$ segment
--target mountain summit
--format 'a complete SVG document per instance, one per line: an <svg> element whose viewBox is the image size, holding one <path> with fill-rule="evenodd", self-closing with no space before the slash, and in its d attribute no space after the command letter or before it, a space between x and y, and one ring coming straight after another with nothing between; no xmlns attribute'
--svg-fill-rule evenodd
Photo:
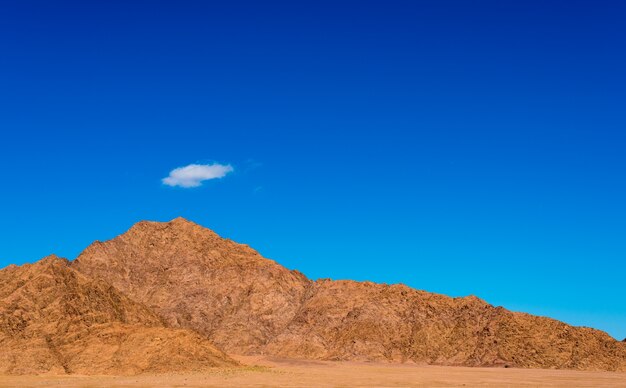
<svg viewBox="0 0 626 388"><path fill-rule="evenodd" d="M291 271L246 246L221 237L207 229L180 217L167 223L140 222L125 233L109 241L93 243L71 264L72 268L88 277L109 283L129 297L155 311L169 326L196 330L227 352L243 354L264 354L285 357L331 360L377 360L451 365L581 369L590 370L626 370L626 345L597 330L571 326L553 319L512 312L500 307L494 307L475 297L454 298L412 289L403 285L387 285L368 282L310 280L297 271Z"/></svg>
<svg viewBox="0 0 626 388"><path fill-rule="evenodd" d="M273 338L283 331L299 308L311 282L298 272L290 271L271 260L266 259L249 247L220 237L215 232L178 217L169 223L141 222L135 225L127 232L110 241L91 244L73 263L71 267L88 276L105 280L126 294L154 309L173 327L192 328L209 337L226 351L241 353L260 351Z"/></svg>

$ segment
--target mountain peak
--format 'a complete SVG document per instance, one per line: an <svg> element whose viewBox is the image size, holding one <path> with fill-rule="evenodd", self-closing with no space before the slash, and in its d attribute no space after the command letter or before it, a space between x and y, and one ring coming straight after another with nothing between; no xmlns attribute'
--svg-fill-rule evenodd
<svg viewBox="0 0 626 388"><path fill-rule="evenodd" d="M170 224L187 225L199 225L181 216L179 216L169 221Z"/></svg>
<svg viewBox="0 0 626 388"><path fill-rule="evenodd" d="M96 266L104 271L111 270L111 266L128 269L136 276L151 276L165 268L172 270L175 266L183 273L194 276L191 272L198 267L225 268L235 266L243 268L263 268L267 266L279 266L274 262L264 258L257 252L248 246L222 237L211 230L179 216L168 222L142 221L136 223L127 231L111 240L102 242L98 241L93 243L74 260L73 266L85 268Z"/></svg>
<svg viewBox="0 0 626 388"><path fill-rule="evenodd" d="M171 220L163 222L161 221L140 221L131 226L127 233L138 232L146 232L151 233L157 230L194 230L192 229L201 230L205 233L209 232L209 233L217 235L216 233L209 229L182 217L177 217Z"/></svg>
<svg viewBox="0 0 626 388"><path fill-rule="evenodd" d="M65 258L60 257L54 254L51 254L33 263L27 263L20 265L10 265L3 269L2 270L14 271L19 272L42 273L46 273L55 272L58 270L62 271L69 270L69 261Z"/></svg>
<svg viewBox="0 0 626 388"><path fill-rule="evenodd" d="M127 232L112 240L92 245L77 258L72 265L77 270L91 277L103 279L131 297L149 306L158 306L157 311L173 326L192 327L226 349L244 353L252 347L260 347L287 325L296 312L306 289L311 282L303 276L263 257L252 248L221 237L212 231L183 218L177 218L167 223L145 222L137 223Z"/></svg>
<svg viewBox="0 0 626 388"><path fill-rule="evenodd" d="M68 260L64 258L60 257L55 254L51 254L47 256L46 256L36 263L47 264L62 263L67 264Z"/></svg>

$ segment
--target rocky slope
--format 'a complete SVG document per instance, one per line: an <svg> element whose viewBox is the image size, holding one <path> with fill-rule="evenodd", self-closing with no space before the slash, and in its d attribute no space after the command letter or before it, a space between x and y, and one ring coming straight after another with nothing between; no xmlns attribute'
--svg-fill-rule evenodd
<svg viewBox="0 0 626 388"><path fill-rule="evenodd" d="M175 327L192 328L210 337L214 343L228 352L242 353L261 350L264 345L284 329L299 309L310 281L298 272L290 271L270 260L264 258L251 248L219 237L214 232L182 219L176 219L169 223L139 222L126 233L106 243L96 242L86 249L72 264L73 268L87 275L103 279L133 298L158 311L168 324Z"/></svg>
<svg viewBox="0 0 626 388"><path fill-rule="evenodd" d="M133 374L145 372L183 371L200 370L214 366L227 366L238 364L212 345L206 338L190 330L166 328L161 318L141 304L133 301L103 281L94 281L70 268L67 260L52 256L31 265L17 266L12 265L0 271L0 374L63 374L67 373L90 374Z"/></svg>
<svg viewBox="0 0 626 388"><path fill-rule="evenodd" d="M385 285L347 281L326 281L317 281L310 289L308 296L288 327L268 344L265 351L271 354L289 357L295 356L318 359L400 361L446 365L491 366L593 370L626 370L626 348L605 333L590 328L576 328L552 319L511 312L503 308L494 307L475 297L455 298L415 290L403 285Z"/></svg>
<svg viewBox="0 0 626 388"><path fill-rule="evenodd" d="M296 271L291 271L261 256L249 247L221 238L211 231L182 218L167 223L141 222L114 240L93 243L72 263L72 267L88 276L105 280L132 298L157 311L170 326L196 329L228 352L333 360L380 360L455 365L583 369L590 370L626 370L626 345L595 329L573 327L551 319L511 312L488 304L474 297L453 298L412 289L402 285L386 285L345 281L311 281Z"/></svg>

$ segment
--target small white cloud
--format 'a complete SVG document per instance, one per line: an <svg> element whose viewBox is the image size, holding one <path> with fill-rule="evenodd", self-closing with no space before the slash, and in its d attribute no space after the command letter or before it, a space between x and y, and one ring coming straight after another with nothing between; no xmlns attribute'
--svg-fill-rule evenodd
<svg viewBox="0 0 626 388"><path fill-rule="evenodd" d="M170 186L179 186L185 188L201 187L203 181L214 179L222 178L235 169L230 165L224 165L215 163L213 164L204 165L198 164L191 164L187 166L177 168L171 171L168 177L162 179L163 184Z"/></svg>

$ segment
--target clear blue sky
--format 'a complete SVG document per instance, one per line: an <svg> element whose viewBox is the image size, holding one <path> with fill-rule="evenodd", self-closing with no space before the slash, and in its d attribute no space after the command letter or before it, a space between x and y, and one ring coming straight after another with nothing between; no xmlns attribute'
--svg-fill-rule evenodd
<svg viewBox="0 0 626 388"><path fill-rule="evenodd" d="M474 294L494 304L603 329L619 339L626 337L626 3L617 1L529 1L283 2L45 1L5 0L0 13L0 266L33 261L52 252L72 259L92 241L113 238L141 219L165 221L181 215L237 241L247 243L269 257L312 278L329 277L397 283L455 296ZM234 170L194 188L170 187L161 182L173 168L218 162Z"/></svg>

